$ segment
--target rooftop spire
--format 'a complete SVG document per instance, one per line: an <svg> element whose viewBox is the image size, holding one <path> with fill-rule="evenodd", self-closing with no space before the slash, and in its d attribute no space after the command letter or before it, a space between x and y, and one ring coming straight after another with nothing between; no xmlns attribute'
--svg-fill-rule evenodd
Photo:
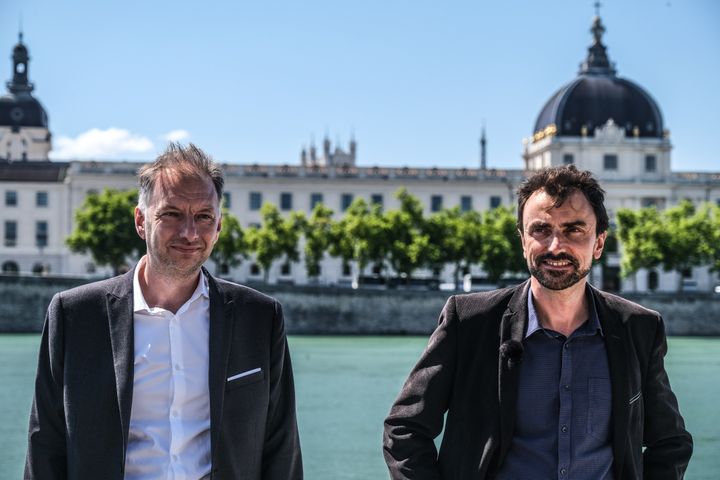
<svg viewBox="0 0 720 480"><path fill-rule="evenodd" d="M596 12L590 32L593 34L593 44L588 49L588 54L586 60L580 66L580 74L588 74L615 75L616 71L614 65L608 58L606 47L602 42L602 37L606 30L599 15L600 2L596 1L594 5Z"/></svg>
<svg viewBox="0 0 720 480"><path fill-rule="evenodd" d="M15 94L26 92L30 92L33 90L33 86L28 79L28 65L30 57L27 49L23 43L23 34L22 30L19 30L18 35L18 42L13 49L13 53L12 57L13 63L13 77L11 81L7 82L7 86L10 91Z"/></svg>

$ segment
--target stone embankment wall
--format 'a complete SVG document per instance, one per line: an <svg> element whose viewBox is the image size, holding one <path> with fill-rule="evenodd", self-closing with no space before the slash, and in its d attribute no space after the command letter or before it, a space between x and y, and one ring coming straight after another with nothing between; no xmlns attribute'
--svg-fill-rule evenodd
<svg viewBox="0 0 720 480"><path fill-rule="evenodd" d="M414 334L427 335L435 328L440 311L450 293L437 291L352 289L311 286L261 285L256 288L279 299L283 305L288 333L294 334ZM55 293L88 282L83 279L0 276L0 332L37 332L41 330L46 308ZM662 294L626 294L622 296L662 313L666 323L667 333L671 335L720 335L720 294L683 293L678 295Z"/></svg>

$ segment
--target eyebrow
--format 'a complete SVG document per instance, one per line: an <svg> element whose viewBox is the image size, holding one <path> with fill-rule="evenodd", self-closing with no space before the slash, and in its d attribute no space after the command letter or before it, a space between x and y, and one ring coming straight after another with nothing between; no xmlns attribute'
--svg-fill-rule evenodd
<svg viewBox="0 0 720 480"><path fill-rule="evenodd" d="M575 221L567 222L561 224L562 228L567 228L577 226L583 227L587 226L587 222L580 220ZM550 225L549 223L541 220L536 220L527 225L530 227L549 227Z"/></svg>

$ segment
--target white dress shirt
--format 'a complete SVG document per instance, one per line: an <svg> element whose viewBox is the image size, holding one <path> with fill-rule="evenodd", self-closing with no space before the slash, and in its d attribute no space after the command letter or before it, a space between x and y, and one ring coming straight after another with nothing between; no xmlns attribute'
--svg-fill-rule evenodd
<svg viewBox="0 0 720 480"><path fill-rule="evenodd" d="M206 277L201 273L197 287L188 301L179 308L175 314L162 308L152 308L147 305L140 287L139 274L146 261L143 256L135 270L133 285L134 305L134 369L133 392L125 470L125 480L171 479L196 480L210 473L211 466L210 447L210 416L208 382L209 358L209 297Z"/></svg>

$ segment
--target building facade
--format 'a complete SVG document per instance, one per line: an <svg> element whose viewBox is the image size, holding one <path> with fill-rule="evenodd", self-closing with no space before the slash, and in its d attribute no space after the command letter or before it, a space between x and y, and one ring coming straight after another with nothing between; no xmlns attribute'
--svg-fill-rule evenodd
<svg viewBox="0 0 720 480"><path fill-rule="evenodd" d="M225 204L245 227L260 223L260 208L265 201L276 204L283 214L298 209L309 214L316 203L323 202L339 217L355 198L363 198L388 210L399 206L394 194L401 186L420 199L427 213L454 206L481 211L515 203L515 189L530 172L546 166L571 163L594 172L607 191L607 204L611 217L619 208L670 207L687 198L695 202L720 202L720 173L672 172L670 166L672 145L657 102L637 84L618 76L602 42L603 26L598 16L592 25L593 42L576 78L553 94L537 117L533 135L524 141L523 168L505 170L489 169L483 152L480 168L357 166L357 144L353 138L346 150L324 138L320 154L313 145L301 151L299 162L285 165L223 164L226 175ZM69 252L64 242L73 229L73 214L89 193L107 188L124 189L135 188L138 162L79 161L61 162L47 161L52 142L45 111L31 93L33 88L27 76L29 56L21 37L13 52L13 77L6 95L0 98L0 187L2 242L0 246L0 266L3 272L26 272L98 276L110 275L110 268L95 265L90 257ZM680 279L688 290L710 291L719 283L717 274L703 267L687 272L642 271L622 280L619 275L619 251L609 245L607 263L593 267L592 281L605 289L622 291L675 290ZM294 264L275 263L269 273L269 282L305 284L309 282L302 260ZM335 258L325 258L318 282L330 285L349 285L354 273ZM238 281L262 280L260 269L250 259L225 274ZM439 281L452 281L452 270L449 266L439 273ZM478 266L471 273L475 278L484 275ZM417 275L432 276L439 272L420 271Z"/></svg>

